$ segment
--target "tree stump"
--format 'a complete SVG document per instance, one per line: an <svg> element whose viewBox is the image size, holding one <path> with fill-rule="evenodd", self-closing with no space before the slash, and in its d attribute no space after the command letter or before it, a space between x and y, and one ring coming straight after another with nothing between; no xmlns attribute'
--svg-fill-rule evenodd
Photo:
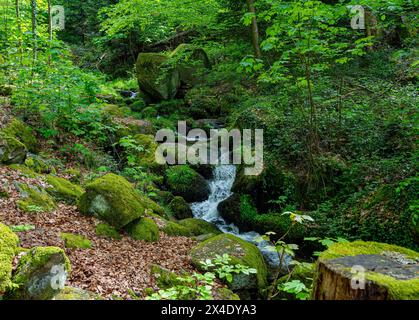
<svg viewBox="0 0 419 320"><path fill-rule="evenodd" d="M312 298L317 300L419 300L419 254L414 251L397 246L373 242L356 241L351 243L340 243L332 246L320 255L317 265Z"/></svg>

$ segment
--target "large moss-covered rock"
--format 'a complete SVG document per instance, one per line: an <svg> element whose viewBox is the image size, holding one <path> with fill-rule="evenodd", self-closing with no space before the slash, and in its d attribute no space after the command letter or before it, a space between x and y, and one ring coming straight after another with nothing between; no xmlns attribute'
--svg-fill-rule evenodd
<svg viewBox="0 0 419 320"><path fill-rule="evenodd" d="M157 224L150 218L144 217L139 220L132 223L126 229L127 233L135 240L142 240L148 242L155 242L160 239L159 230Z"/></svg>
<svg viewBox="0 0 419 320"><path fill-rule="evenodd" d="M2 130L5 134L14 138L18 140L23 143L30 152L36 152L37 148L37 140L34 134L32 129L22 121L15 118L14 117L7 126Z"/></svg>
<svg viewBox="0 0 419 320"><path fill-rule="evenodd" d="M17 250L17 247L19 240L16 234L12 232L12 230L5 225L0 222L0 297L10 287L11 283L12 270L13 266L13 258Z"/></svg>
<svg viewBox="0 0 419 320"><path fill-rule="evenodd" d="M36 247L27 252L20 260L12 279L13 282L17 287L7 293L7 298L25 300L48 300L53 298L64 286L65 282L71 271L71 268L69 260L62 249L55 247Z"/></svg>
<svg viewBox="0 0 419 320"><path fill-rule="evenodd" d="M140 53L137 60L136 65L137 78L139 83L140 89L142 91L155 100L165 100L174 98L180 85L180 78L179 73L176 69L168 70L164 70L162 66L169 58L166 54L154 53Z"/></svg>
<svg viewBox="0 0 419 320"><path fill-rule="evenodd" d="M80 199L78 205L79 209L82 214L94 216L108 223L114 227L120 229L144 215L146 209L145 204L145 197L139 194L127 180L120 176L113 174L108 174L86 185L86 191Z"/></svg>
<svg viewBox="0 0 419 320"><path fill-rule="evenodd" d="M23 163L25 161L28 151L25 145L15 138L0 131L0 163L5 164Z"/></svg>
<svg viewBox="0 0 419 320"><path fill-rule="evenodd" d="M235 236L228 234L221 234L217 236L200 243L191 250L190 254L193 265L199 269L202 269L201 262L207 259L214 259L216 255L228 254L231 258L233 264L241 264L257 270L257 274L251 274L247 275L243 274L234 275L233 282L228 285L234 291L255 291L260 293L267 287L267 268L263 257L257 247Z"/></svg>
<svg viewBox="0 0 419 320"><path fill-rule="evenodd" d="M18 186L21 197L21 199L16 202L18 208L23 211L28 213L49 212L53 211L57 207L54 201L46 191L40 188L35 186L31 186L23 184L21 184Z"/></svg>
<svg viewBox="0 0 419 320"><path fill-rule="evenodd" d="M56 176L48 175L46 178L47 183L51 186L46 189L46 191L58 200L63 201L69 204L73 204L77 203L78 199L80 198L84 191L80 186L76 185L65 179Z"/></svg>
<svg viewBox="0 0 419 320"><path fill-rule="evenodd" d="M176 195L170 203L169 202L169 207L172 212L177 219L184 219L193 217L193 214L191 209L189 205L182 197L177 196Z"/></svg>
<svg viewBox="0 0 419 320"><path fill-rule="evenodd" d="M137 60L136 65L137 78L141 90L154 100L158 101L163 100L173 99L176 95L182 84L191 85L195 84L199 78L199 70L203 68L210 68L210 63L208 57L203 49L194 47L190 45L183 44L169 54L155 53L140 53Z"/></svg>
<svg viewBox="0 0 419 320"><path fill-rule="evenodd" d="M210 193L210 189L207 182L203 177L190 167L186 165L180 165L178 166L173 166L166 170L166 179L167 185L172 193L179 196L183 197L186 201L191 202L196 202L203 201L207 199Z"/></svg>
<svg viewBox="0 0 419 320"><path fill-rule="evenodd" d="M318 257L313 294L313 299L320 300L419 300L419 253L399 246L373 242L356 241L349 243L338 243L331 246Z"/></svg>

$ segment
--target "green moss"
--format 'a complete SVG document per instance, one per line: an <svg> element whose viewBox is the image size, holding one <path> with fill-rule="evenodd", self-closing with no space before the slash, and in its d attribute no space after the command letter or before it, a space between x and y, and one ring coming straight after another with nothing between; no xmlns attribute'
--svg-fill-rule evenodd
<svg viewBox="0 0 419 320"><path fill-rule="evenodd" d="M102 106L102 111L104 115L109 116L119 117L123 117L125 113L124 110L117 105L109 104L107 104Z"/></svg>
<svg viewBox="0 0 419 320"><path fill-rule="evenodd" d="M166 183L170 190L174 194L183 197L186 201L191 202L196 202L206 200L210 192L209 187L205 179L194 170L186 165L179 165L171 167L166 170Z"/></svg>
<svg viewBox="0 0 419 320"><path fill-rule="evenodd" d="M10 136L15 138L25 145L28 150L32 152L36 152L37 148L37 140L33 133L33 130L23 122L15 118L8 124L8 126L2 130L5 133Z"/></svg>
<svg viewBox="0 0 419 320"><path fill-rule="evenodd" d="M80 182L81 175L81 171L79 169L75 168L69 168L64 170L64 174L67 174L71 176L70 179L71 182L76 183Z"/></svg>
<svg viewBox="0 0 419 320"><path fill-rule="evenodd" d="M322 252L318 259L326 260L339 258L345 256L353 256L363 254L380 254L384 251L389 251L396 252L400 253L404 255L408 258L415 259L419 259L419 253L409 249L394 245L375 242L356 241L348 243L337 243L328 248L328 250Z"/></svg>
<svg viewBox="0 0 419 320"><path fill-rule="evenodd" d="M263 257L257 247L239 238L229 234L221 234L200 243L191 250L190 255L194 266L198 268L202 268L200 262L209 259L213 259L217 254L220 255L226 254L230 255L232 264L241 264L256 269L257 271L256 278L257 286L261 292L267 285L267 267Z"/></svg>
<svg viewBox="0 0 419 320"><path fill-rule="evenodd" d="M6 164L23 163L26 157L27 153L27 149L25 145L15 138L4 133L4 132L0 131L0 163Z"/></svg>
<svg viewBox="0 0 419 320"><path fill-rule="evenodd" d="M177 196L172 199L172 200L169 205L170 210L173 212L174 216L178 219L183 219L192 217L193 215L192 211L189 205L182 197Z"/></svg>
<svg viewBox="0 0 419 320"><path fill-rule="evenodd" d="M192 236L190 230L186 227L174 222L170 221L168 221L162 230L163 232L170 236L188 236L186 237Z"/></svg>
<svg viewBox="0 0 419 320"><path fill-rule="evenodd" d="M87 215L92 215L107 222L118 230L144 215L145 210L143 198L126 179L114 174L108 174L86 185L86 191L79 200L78 206L81 213Z"/></svg>
<svg viewBox="0 0 419 320"><path fill-rule="evenodd" d="M215 295L218 300L240 300L240 297L232 291L230 289L223 287L219 288L218 287L215 291Z"/></svg>
<svg viewBox="0 0 419 320"><path fill-rule="evenodd" d="M40 174L43 173L51 173L56 171L54 167L51 166L45 161L39 157L35 156L29 156L25 161L25 166Z"/></svg>
<svg viewBox="0 0 419 320"><path fill-rule="evenodd" d="M149 242L154 242L159 241L160 237L159 230L155 222L150 218L143 217L138 221L133 223L126 228L127 233L135 240L141 240Z"/></svg>
<svg viewBox="0 0 419 320"><path fill-rule="evenodd" d="M83 290L78 288L68 287L66 286L57 294L51 299L54 300L61 300L59 301L72 300L80 301L87 300L105 300L104 298L97 294Z"/></svg>
<svg viewBox="0 0 419 320"><path fill-rule="evenodd" d="M364 254L381 254L384 252L396 252L402 254L408 259L419 260L419 253L409 249L394 245L383 243L373 242L355 241L348 243L336 243L330 247L319 256L319 260L328 260L340 258L346 256L354 256ZM407 280L399 280L387 275L374 272L367 272L365 278L374 282L381 286L385 287L388 291L390 299L397 300L415 300L419 299L419 278L415 278Z"/></svg>
<svg viewBox="0 0 419 320"><path fill-rule="evenodd" d="M63 265L68 277L71 272L71 267L69 259L61 248L55 247L35 247L22 256L12 279L14 286L13 290L7 293L7 297L13 299L22 299L27 300L31 299L40 300L49 300L59 291L52 288L49 281L43 281L43 279L48 279L51 275L51 267L58 265Z"/></svg>
<svg viewBox="0 0 419 320"><path fill-rule="evenodd" d="M13 266L13 257L17 251L18 245L19 240L16 234L12 232L10 228L0 222L0 297L11 284L11 278Z"/></svg>
<svg viewBox="0 0 419 320"><path fill-rule="evenodd" d="M136 160L135 160L138 165L150 170L154 172L161 172L165 166L159 164L160 160L156 162L156 155L155 155L158 145L155 140L153 135L141 134L136 134L133 138L138 146L141 146L144 150L140 152L135 152L133 155L135 156Z"/></svg>
<svg viewBox="0 0 419 320"><path fill-rule="evenodd" d="M132 108L130 109L136 112L141 112L146 106L146 105L143 99L139 98L141 99L139 99L135 101L128 107Z"/></svg>
<svg viewBox="0 0 419 320"><path fill-rule="evenodd" d="M106 223L100 223L96 226L95 231L97 236L98 234L98 236L110 239L120 240L121 238L121 236L117 230L111 226Z"/></svg>
<svg viewBox="0 0 419 320"><path fill-rule="evenodd" d="M23 211L28 213L39 212L49 212L53 211L56 207L56 205L52 198L45 191L32 186L22 184L19 185L20 191L22 198L16 202L19 209Z"/></svg>
<svg viewBox="0 0 419 320"><path fill-rule="evenodd" d="M75 204L82 195L84 191L81 187L70 182L65 179L56 176L48 175L46 178L47 183L52 186L45 190L58 200L63 201L69 204Z"/></svg>
<svg viewBox="0 0 419 320"><path fill-rule="evenodd" d="M152 107L147 107L143 109L141 113L144 118L152 118L157 117L158 113L156 109Z"/></svg>
<svg viewBox="0 0 419 320"><path fill-rule="evenodd" d="M18 171L22 174L30 178L36 178L42 176L31 169L24 165L20 164L13 164L8 166L10 168L17 171Z"/></svg>
<svg viewBox="0 0 419 320"><path fill-rule="evenodd" d="M60 236L64 241L65 245L66 248L75 249L88 249L92 248L92 244L90 240L80 235L69 233L61 233Z"/></svg>
<svg viewBox="0 0 419 320"><path fill-rule="evenodd" d="M178 280L178 276L177 274L158 265L152 265L151 268L151 274L155 277L157 286L161 289L168 289L173 287L177 285L181 285L182 283L183 282Z"/></svg>
<svg viewBox="0 0 419 320"><path fill-rule="evenodd" d="M178 221L178 224L182 226L187 228L192 236L197 236L205 234L220 234L221 232L220 230L211 223L203 220L201 219L191 218L190 218Z"/></svg>
<svg viewBox="0 0 419 320"><path fill-rule="evenodd" d="M419 278L416 278L408 280L399 280L387 275L385 275L373 272L366 272L365 278L374 282L384 287L388 290L390 300L419 300Z"/></svg>

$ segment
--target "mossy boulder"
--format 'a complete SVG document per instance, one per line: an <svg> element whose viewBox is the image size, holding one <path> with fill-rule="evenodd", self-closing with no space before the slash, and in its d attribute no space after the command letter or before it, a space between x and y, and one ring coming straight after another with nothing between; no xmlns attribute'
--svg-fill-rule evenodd
<svg viewBox="0 0 419 320"><path fill-rule="evenodd" d="M11 169L17 171L21 174L27 177L32 178L37 178L41 177L41 175L25 165L21 164L13 164L8 166Z"/></svg>
<svg viewBox="0 0 419 320"><path fill-rule="evenodd" d="M83 214L93 216L105 221L118 230L122 229L125 226L143 216L146 210L146 197L139 194L127 180L120 176L113 174L108 174L86 185L86 191L81 197L78 204L79 211Z"/></svg>
<svg viewBox="0 0 419 320"><path fill-rule="evenodd" d="M200 78L201 74L201 70L212 67L206 53L202 48L198 48L187 44L181 44L175 50L168 54L156 53L140 53L137 60L136 65L137 77L141 91L148 95L151 98L156 101L172 99L176 96L182 84L189 86L196 84Z"/></svg>
<svg viewBox="0 0 419 320"><path fill-rule="evenodd" d="M7 293L6 297L10 299L29 300L50 300L63 289L66 279L69 277L71 270L70 262L62 249L55 247L35 247L26 253L20 260L12 278L15 288Z"/></svg>
<svg viewBox="0 0 419 320"><path fill-rule="evenodd" d="M228 254L231 258L231 264L240 264L257 270L257 273L248 275L242 274L235 275L232 283L228 284L231 290L241 292L246 291L255 292L261 294L267 285L267 267L263 257L257 247L235 236L228 234L221 234L217 236L200 243L192 249L190 253L192 264L197 268L202 270L201 262L207 259L214 259L218 255Z"/></svg>
<svg viewBox="0 0 419 320"><path fill-rule="evenodd" d="M122 117L126 115L126 111L128 110L125 110L117 105L110 104L106 104L102 106L102 112L105 116L112 117Z"/></svg>
<svg viewBox="0 0 419 320"><path fill-rule="evenodd" d="M419 253L399 246L374 242L355 241L350 243L335 243L320 255L317 263L313 294L313 299L318 300L419 300Z"/></svg>
<svg viewBox="0 0 419 320"><path fill-rule="evenodd" d="M157 224L150 218L144 217L137 221L132 223L126 229L127 233L135 240L142 240L148 242L155 242L160 239L159 230Z"/></svg>
<svg viewBox="0 0 419 320"><path fill-rule="evenodd" d="M169 202L169 207L172 212L177 219L184 219L193 217L193 214L189 204L181 197L177 196L176 195L170 203Z"/></svg>
<svg viewBox="0 0 419 320"><path fill-rule="evenodd" d="M23 184L19 184L18 187L21 197L21 199L16 202L18 208L23 211L28 213L49 212L53 211L57 207L54 201L46 191L40 188L35 186L31 186Z"/></svg>
<svg viewBox="0 0 419 320"><path fill-rule="evenodd" d="M10 122L2 131L4 133L9 136L14 138L23 143L30 152L36 152L38 145L37 140L32 129L27 125L19 119L13 118Z"/></svg>
<svg viewBox="0 0 419 320"><path fill-rule="evenodd" d="M183 197L187 202L198 202L203 201L207 199L210 193L210 189L208 184L206 180L199 174L193 169L186 165L180 165L174 166L166 170L166 182L171 192L175 195Z"/></svg>
<svg viewBox="0 0 419 320"><path fill-rule="evenodd" d="M137 78L139 83L140 90L149 96L154 100L165 100L174 98L180 86L180 77L179 72L175 69L171 68L168 70L164 70L163 65L169 58L166 54L156 53L139 53L136 65Z"/></svg>
<svg viewBox="0 0 419 320"><path fill-rule="evenodd" d="M129 105L130 109L135 112L141 112L145 107L146 109L146 104L144 100L144 99L140 99L142 98L136 100Z"/></svg>
<svg viewBox="0 0 419 320"><path fill-rule="evenodd" d="M71 287L66 286L57 294L52 298L52 300L56 300L63 301L67 300L84 301L101 300L105 300L104 298L99 295L79 288Z"/></svg>
<svg viewBox="0 0 419 320"><path fill-rule="evenodd" d="M11 229L4 224L0 223L0 297L10 287L12 283L11 281L13 265L13 259L16 253L18 246L19 239L15 233L13 233Z"/></svg>
<svg viewBox="0 0 419 320"><path fill-rule="evenodd" d="M167 221L163 229L163 232L170 236L179 236L194 237L206 234L217 234L221 233L220 230L210 223L200 219L190 218L182 220L175 222L171 221Z"/></svg>
<svg viewBox="0 0 419 320"><path fill-rule="evenodd" d="M96 226L95 231L97 236L109 239L120 240L121 238L121 236L119 232L113 227L106 223L100 223Z"/></svg>
<svg viewBox="0 0 419 320"><path fill-rule="evenodd" d="M65 247L71 249L91 249L92 247L92 242L88 239L81 235L69 233L61 233L60 236L61 238L64 242Z"/></svg>
<svg viewBox="0 0 419 320"><path fill-rule="evenodd" d="M25 145L17 139L0 131L0 163L5 164L16 164L14 163L20 164L24 162L26 158L28 151Z"/></svg>
<svg viewBox="0 0 419 320"><path fill-rule="evenodd" d="M66 179L51 175L46 176L46 182L51 186L45 189L50 194L56 199L60 201L63 201L69 204L73 204L77 203L77 202L84 192L83 188L77 185L72 183Z"/></svg>

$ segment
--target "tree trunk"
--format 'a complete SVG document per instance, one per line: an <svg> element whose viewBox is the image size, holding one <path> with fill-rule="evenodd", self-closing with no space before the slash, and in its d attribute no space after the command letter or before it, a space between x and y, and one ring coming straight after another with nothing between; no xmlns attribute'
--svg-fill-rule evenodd
<svg viewBox="0 0 419 320"><path fill-rule="evenodd" d="M51 3L51 0L48 0L48 24L49 42L49 46L48 61L49 66L51 63L51 48L53 36L52 23Z"/></svg>
<svg viewBox="0 0 419 320"><path fill-rule="evenodd" d="M37 59L37 33L37 4L36 0L31 0L31 8L32 20L32 24L33 44L33 60L36 61Z"/></svg>
<svg viewBox="0 0 419 320"><path fill-rule="evenodd" d="M317 300L388 300L413 299L419 297L419 292L412 292L409 281L416 281L419 270L419 265L416 261L409 259L398 253L389 251L381 254L361 254L353 256L344 256L339 258L327 260L319 259L317 266L312 299ZM392 288L393 284L396 291Z"/></svg>
<svg viewBox="0 0 419 320"><path fill-rule="evenodd" d="M22 64L23 55L22 40L22 31L20 15L20 5L19 0L15 0L16 19L17 23L18 35L18 46L20 63Z"/></svg>
<svg viewBox="0 0 419 320"><path fill-rule="evenodd" d="M251 27L252 39L252 43L254 51L254 54L256 58L261 58L261 52L259 42L259 33L257 20L256 15L256 10L254 4L254 0L246 0L247 2L248 12L252 14L253 15L252 20Z"/></svg>

